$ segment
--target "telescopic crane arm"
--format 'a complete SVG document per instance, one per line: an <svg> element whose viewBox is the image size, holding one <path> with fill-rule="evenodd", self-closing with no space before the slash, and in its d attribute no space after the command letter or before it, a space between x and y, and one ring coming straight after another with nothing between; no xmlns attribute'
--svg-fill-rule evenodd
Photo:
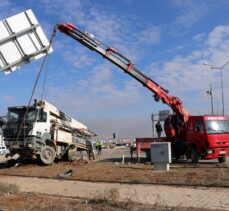
<svg viewBox="0 0 229 211"><path fill-rule="evenodd" d="M189 117L189 113L185 110L180 99L177 97L172 96L168 94L168 91L161 87L161 86L138 70L136 68L132 62L127 58L121 54L114 48L108 47L98 40L92 35L86 32L83 32L72 24L68 23L66 24L58 24L57 27L61 32L71 37L85 46L91 50L95 51L102 56L120 68L126 73L134 78L154 93L154 100L158 101L162 100L162 102L168 105L181 120L183 126L185 126L187 122Z"/></svg>

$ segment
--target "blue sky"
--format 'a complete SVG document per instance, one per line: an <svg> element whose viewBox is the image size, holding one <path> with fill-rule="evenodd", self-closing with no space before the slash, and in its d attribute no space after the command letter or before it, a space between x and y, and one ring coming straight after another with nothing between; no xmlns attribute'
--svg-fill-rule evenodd
<svg viewBox="0 0 229 211"><path fill-rule="evenodd" d="M211 82L213 89L214 112L221 114L222 110L220 79L219 70L212 71L209 67L202 65L204 62L220 66L229 60L229 0L205 0L200 1L188 0L116 0L112 1L100 0L57 0L29 1L23 0L17 1L5 0L0 3L0 19L4 19L23 11L31 8L42 26L42 27L49 38L56 23L71 22L84 31L92 33L100 40L116 49L134 62L137 68L170 91L171 95L179 97L188 111L193 115L204 114L211 114L210 99L206 93ZM109 62L62 33L58 32L53 45L54 51L49 57L48 76L45 88L45 99L56 105L70 115L81 121L101 136L106 137L111 137L114 131L118 137L139 137L152 135L151 114L169 108L166 106L153 100L152 93L143 87L136 81ZM36 76L41 64L42 60L40 59L9 75L1 73L0 80L1 85L0 96L0 115L4 115L8 106L27 104ZM225 105L225 113L229 115L228 96L229 86L227 82L229 78L229 66L223 70ZM39 99L41 95L43 75L34 95Z"/></svg>

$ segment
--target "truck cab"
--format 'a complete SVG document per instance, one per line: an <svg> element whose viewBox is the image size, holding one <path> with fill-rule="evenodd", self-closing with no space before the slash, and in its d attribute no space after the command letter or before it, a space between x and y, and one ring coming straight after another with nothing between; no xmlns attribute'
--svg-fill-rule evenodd
<svg viewBox="0 0 229 211"><path fill-rule="evenodd" d="M229 156L229 126L228 117L224 116L211 116L205 115L203 116L190 116L187 127L185 145L186 145L187 157L192 159L193 162L197 162L199 158L206 159L212 159L217 158L220 163L226 162L226 157Z"/></svg>

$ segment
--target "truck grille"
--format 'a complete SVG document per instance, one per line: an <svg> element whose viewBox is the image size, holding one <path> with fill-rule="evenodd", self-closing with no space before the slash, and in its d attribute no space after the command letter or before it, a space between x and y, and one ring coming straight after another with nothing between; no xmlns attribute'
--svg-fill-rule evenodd
<svg viewBox="0 0 229 211"><path fill-rule="evenodd" d="M217 141L219 142L215 142L220 145L224 145L227 144L227 141Z"/></svg>
<svg viewBox="0 0 229 211"><path fill-rule="evenodd" d="M22 139L24 139L24 137L28 136L29 133L31 129L31 127L22 128L19 136L18 136L19 128L20 127L8 127L4 129L4 136L7 142L8 141L15 141L15 140L17 137L21 140Z"/></svg>

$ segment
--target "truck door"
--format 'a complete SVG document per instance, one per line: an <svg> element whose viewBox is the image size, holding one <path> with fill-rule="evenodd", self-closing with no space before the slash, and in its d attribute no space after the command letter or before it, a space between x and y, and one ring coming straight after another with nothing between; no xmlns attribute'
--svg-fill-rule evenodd
<svg viewBox="0 0 229 211"><path fill-rule="evenodd" d="M194 129L194 134L192 135L194 135L193 139L194 137L196 148L197 146L197 151L200 152L201 148L204 148L205 147L205 143L204 134L205 136L204 127L204 121L200 120L198 120L195 122Z"/></svg>
<svg viewBox="0 0 229 211"><path fill-rule="evenodd" d="M45 133L49 133L50 131L50 125L47 120L48 120L47 112L44 111L44 109L37 109L38 115L37 120L35 125L34 123L34 134L36 131L36 135L38 135L42 137Z"/></svg>

